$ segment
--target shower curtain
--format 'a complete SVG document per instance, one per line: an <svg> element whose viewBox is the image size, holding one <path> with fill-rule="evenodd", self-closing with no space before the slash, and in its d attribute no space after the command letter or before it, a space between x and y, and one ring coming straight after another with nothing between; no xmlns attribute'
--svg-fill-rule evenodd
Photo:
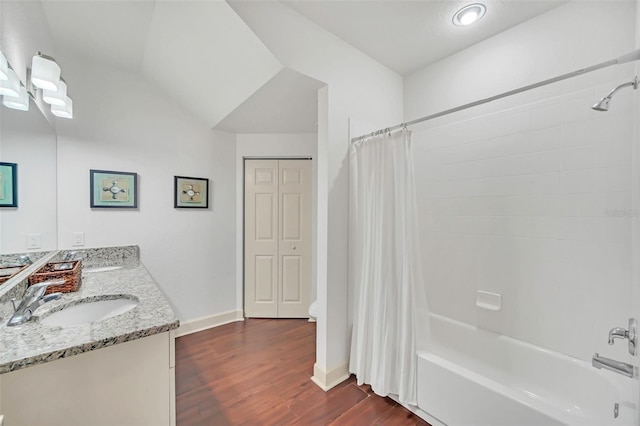
<svg viewBox="0 0 640 426"><path fill-rule="evenodd" d="M353 274L354 298L350 372L356 375L358 384L369 383L375 393L382 396L397 394L401 403L416 405L417 341L416 331L417 317L416 308L423 309L418 304L425 303L420 266L416 200L410 130L404 129L391 134L387 132L352 144L350 154L350 171L352 198L352 222L355 227L350 256L354 263Z"/></svg>

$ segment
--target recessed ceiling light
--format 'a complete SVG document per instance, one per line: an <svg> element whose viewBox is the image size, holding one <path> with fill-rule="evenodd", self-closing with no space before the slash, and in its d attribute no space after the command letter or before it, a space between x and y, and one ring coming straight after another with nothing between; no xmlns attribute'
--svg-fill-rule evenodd
<svg viewBox="0 0 640 426"><path fill-rule="evenodd" d="M469 25L479 20L485 14L486 10L486 6L480 3L474 3L466 6L457 11L453 18L453 23L458 26L464 26Z"/></svg>

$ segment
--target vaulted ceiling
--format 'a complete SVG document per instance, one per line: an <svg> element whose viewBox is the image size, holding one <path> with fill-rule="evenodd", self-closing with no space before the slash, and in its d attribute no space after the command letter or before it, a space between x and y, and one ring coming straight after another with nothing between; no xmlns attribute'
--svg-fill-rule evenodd
<svg viewBox="0 0 640 426"><path fill-rule="evenodd" d="M567 0L481 0L488 8L483 19L470 26L454 26L451 21L455 12L464 6L478 1L471 0L390 0L344 1L286 0L285 4L399 74L405 75L501 32L558 6Z"/></svg>
<svg viewBox="0 0 640 426"><path fill-rule="evenodd" d="M227 2L219 0L207 1L117 1L101 0L79 1L45 1L43 5L56 51L98 62L105 62L131 72L139 73L153 81L170 96L213 127L238 132L315 132L313 117L317 115L315 91L323 84L285 68ZM458 0L330 1L298 0L281 2L306 18L309 25L320 26L399 74L404 75L558 6L564 1L510 0L484 0L488 10L485 18L474 27L455 27L450 23L453 12L466 3Z"/></svg>
<svg viewBox="0 0 640 426"><path fill-rule="evenodd" d="M221 121L215 128L234 133L315 133L318 113L317 102L317 91L324 83L289 69L285 68Z"/></svg>
<svg viewBox="0 0 640 426"><path fill-rule="evenodd" d="M213 127L283 69L282 65L225 2L183 1L98 1L78 2L57 1L43 3L56 49L97 61L105 61L142 74L156 83L171 96Z"/></svg>

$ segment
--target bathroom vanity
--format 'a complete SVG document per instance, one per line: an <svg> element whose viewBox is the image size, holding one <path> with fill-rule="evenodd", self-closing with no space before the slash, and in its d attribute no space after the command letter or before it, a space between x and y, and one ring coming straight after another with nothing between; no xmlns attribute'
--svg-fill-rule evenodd
<svg viewBox="0 0 640 426"><path fill-rule="evenodd" d="M5 425L29 424L48 425L175 425L174 330L178 328L179 322L165 298L139 259L137 246L82 250L77 253L84 258L82 284L77 292L68 293L39 307L31 321L10 328L6 324L13 311L6 295L0 297L0 315L2 319L0 330L0 414L4 414ZM124 300L129 302L125 310L109 313L110 317L92 322L96 309L83 309L92 306L100 306L103 300ZM24 293L25 283L13 283L18 294ZM46 260L58 260L61 253L56 252ZM65 317L61 312L72 313Z"/></svg>

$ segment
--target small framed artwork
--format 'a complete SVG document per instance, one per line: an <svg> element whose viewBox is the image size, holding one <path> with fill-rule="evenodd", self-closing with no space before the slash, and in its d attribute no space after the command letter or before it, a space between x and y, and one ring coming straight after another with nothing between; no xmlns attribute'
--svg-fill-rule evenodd
<svg viewBox="0 0 640 426"><path fill-rule="evenodd" d="M17 178L17 163L12 163L0 162L0 207L18 207Z"/></svg>
<svg viewBox="0 0 640 426"><path fill-rule="evenodd" d="M209 202L209 179L205 178L199 178L179 176L174 176L174 208L208 208Z"/></svg>
<svg viewBox="0 0 640 426"><path fill-rule="evenodd" d="M90 208L137 208L137 173L113 171L95 170L90 170Z"/></svg>

